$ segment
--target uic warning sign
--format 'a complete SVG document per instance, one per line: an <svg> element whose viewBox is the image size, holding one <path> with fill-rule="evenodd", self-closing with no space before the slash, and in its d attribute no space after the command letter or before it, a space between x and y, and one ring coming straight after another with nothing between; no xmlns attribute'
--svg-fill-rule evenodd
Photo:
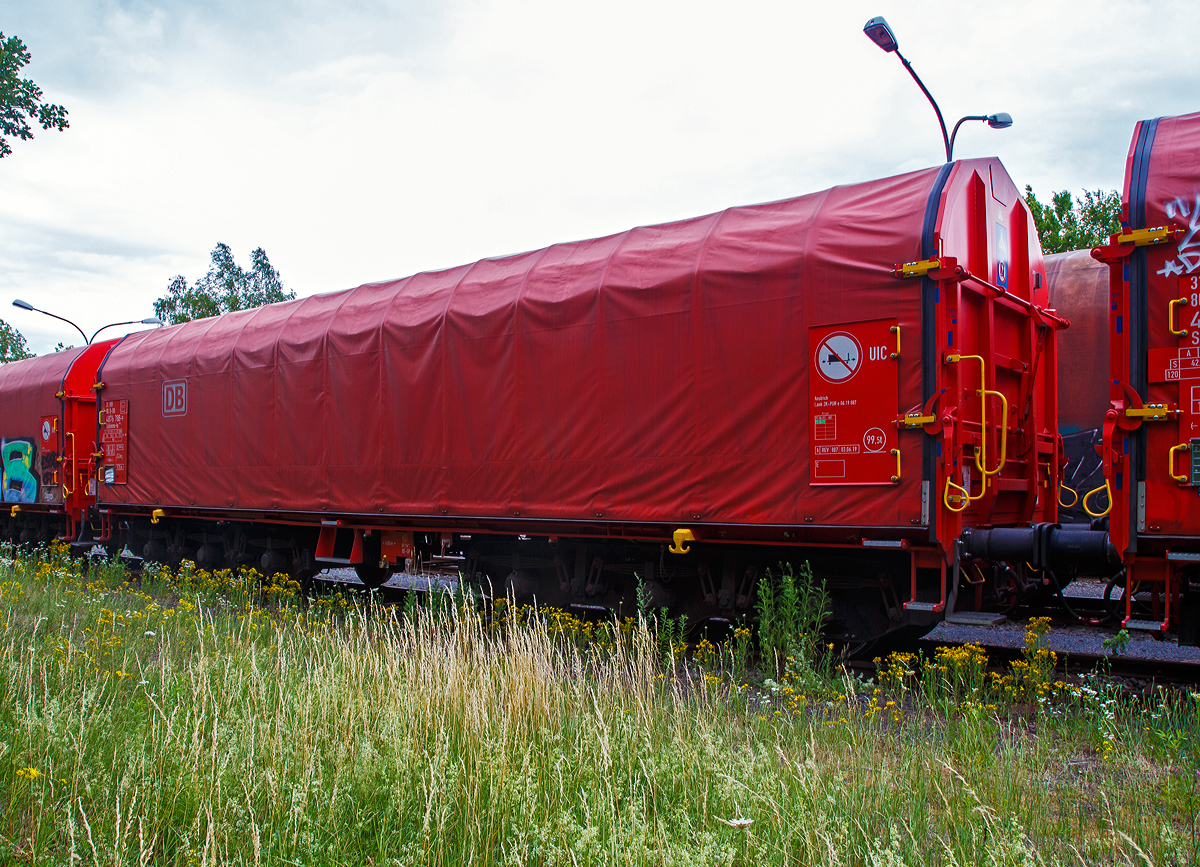
<svg viewBox="0 0 1200 867"><path fill-rule="evenodd" d="M810 327L808 344L812 353L809 381L811 413L810 484L821 485L891 484L897 463L891 449L897 448L897 433L893 422L898 410L898 359L893 357L896 344L895 319Z"/></svg>

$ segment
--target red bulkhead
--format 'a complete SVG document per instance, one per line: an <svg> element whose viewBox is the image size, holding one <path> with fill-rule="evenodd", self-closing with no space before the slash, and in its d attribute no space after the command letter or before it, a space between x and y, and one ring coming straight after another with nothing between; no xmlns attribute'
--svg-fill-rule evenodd
<svg viewBox="0 0 1200 867"><path fill-rule="evenodd" d="M131 335L111 351L101 370L103 400L124 407L125 466L101 469L100 500L110 509L313 522L343 517L357 524L493 529L562 525L582 535L618 525L627 536L658 536L682 525L711 540L765 539L859 544L871 539L949 544L965 520L992 523L1053 520L1057 471L1053 326L1034 312L1047 304L1040 252L1025 205L999 161L985 158L672 223ZM941 256L961 265L937 277L898 278L896 265ZM913 427L900 418L931 406L936 421Z"/></svg>

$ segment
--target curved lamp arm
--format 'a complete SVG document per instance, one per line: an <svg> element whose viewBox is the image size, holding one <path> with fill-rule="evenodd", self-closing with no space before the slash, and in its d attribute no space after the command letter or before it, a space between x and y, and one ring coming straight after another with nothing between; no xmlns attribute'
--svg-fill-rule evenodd
<svg viewBox="0 0 1200 867"><path fill-rule="evenodd" d="M85 340L85 344L91 344L87 336L80 327L70 320L44 310L35 307L26 302L18 300L13 300L13 306L30 311L41 313L69 324L77 330Z"/></svg>
<svg viewBox="0 0 1200 867"><path fill-rule="evenodd" d="M122 325L137 324L161 326L163 322L157 318L148 318L146 319L112 323L103 326L94 333L88 343L90 344L100 332L109 328Z"/></svg>

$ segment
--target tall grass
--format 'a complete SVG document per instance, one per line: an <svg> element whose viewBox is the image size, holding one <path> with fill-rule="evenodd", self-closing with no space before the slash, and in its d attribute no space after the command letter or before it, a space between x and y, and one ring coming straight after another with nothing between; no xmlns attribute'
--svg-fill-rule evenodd
<svg viewBox="0 0 1200 867"><path fill-rule="evenodd" d="M1189 863L1194 859L1196 700L1188 694L1129 700L1102 684L1076 686L1045 704L987 709L966 684L940 708L920 698L924 669L867 682L841 672L819 696L708 672L662 648L646 617L615 624L584 624L553 612L510 611L484 618L464 598L438 607L387 608L336 595L300 604L293 587L247 574L153 573L133 581L116 567L81 568L55 550L22 559L0 558L0 861L59 865L772 864L892 864Z"/></svg>

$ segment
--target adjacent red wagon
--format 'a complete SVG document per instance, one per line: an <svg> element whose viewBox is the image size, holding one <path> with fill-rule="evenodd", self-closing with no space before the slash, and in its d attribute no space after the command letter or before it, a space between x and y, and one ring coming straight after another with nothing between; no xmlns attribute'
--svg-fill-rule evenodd
<svg viewBox="0 0 1200 867"><path fill-rule="evenodd" d="M0 366L0 493L7 518L3 527L4 538L9 542L34 543L87 535L86 521L95 501L96 412L94 387L96 367L116 341L112 340Z"/></svg>
<svg viewBox="0 0 1200 867"><path fill-rule="evenodd" d="M1200 593L1190 589L1200 582L1200 373L1200 117L1200 113L1139 122L1135 129L1126 165L1122 232L1092 254L1110 266L1110 402L1103 429L1104 483L1086 500L1091 513L1106 518L1125 565L1125 622L1128 627L1162 631L1178 622L1181 642L1194 643Z"/></svg>

